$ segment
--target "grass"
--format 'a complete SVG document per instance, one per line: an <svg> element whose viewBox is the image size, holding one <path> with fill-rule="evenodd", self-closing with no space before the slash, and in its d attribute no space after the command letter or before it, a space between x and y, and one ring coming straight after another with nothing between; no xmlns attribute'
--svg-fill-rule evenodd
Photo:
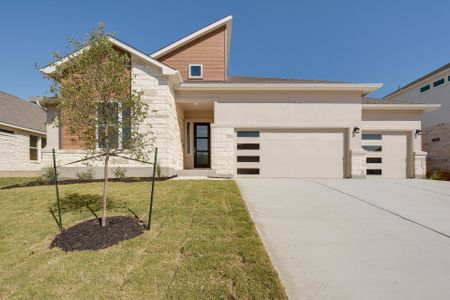
<svg viewBox="0 0 450 300"><path fill-rule="evenodd" d="M0 203L2 210L0 221L0 299L21 298L45 299L52 298L73 299L98 298L194 299L285 299L286 295L276 272L273 268L244 205L239 191L234 181L166 181L157 183L152 229L136 238L97 252L89 251L65 253L58 249L48 249L49 244L59 231L48 209L54 207L54 186L45 186L0 190ZM63 212L63 225L67 227L92 217L86 205L98 210L102 183L91 183L60 186ZM110 204L109 215L131 215L129 208L138 214L140 218L146 220L149 196L149 183L110 183Z"/></svg>
<svg viewBox="0 0 450 300"><path fill-rule="evenodd" d="M18 184L25 184L29 182L37 180L37 177L0 177L0 188L7 186Z"/></svg>

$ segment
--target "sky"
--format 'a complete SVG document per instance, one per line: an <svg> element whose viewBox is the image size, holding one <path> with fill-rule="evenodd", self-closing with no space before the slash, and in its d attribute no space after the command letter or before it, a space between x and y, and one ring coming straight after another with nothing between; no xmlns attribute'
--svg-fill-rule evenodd
<svg viewBox="0 0 450 300"><path fill-rule="evenodd" d="M383 87L369 96L381 97L431 71L450 62L450 1L385 0L309 0L227 0L105 1L101 0L53 1L3 1L0 8L0 90L26 99L31 96L49 95L48 91L50 82L42 78L35 65L45 66L51 61L53 51L67 53L68 37L83 40L89 32L101 22L105 24L107 32L112 32L121 40L146 53L150 53L227 15L233 15L233 26L230 59L230 75L256 76L330 80L367 83L384 83Z"/></svg>

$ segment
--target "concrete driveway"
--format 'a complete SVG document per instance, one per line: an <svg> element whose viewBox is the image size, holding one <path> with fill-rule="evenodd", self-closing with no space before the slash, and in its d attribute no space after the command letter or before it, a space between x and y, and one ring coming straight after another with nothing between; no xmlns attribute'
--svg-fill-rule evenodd
<svg viewBox="0 0 450 300"><path fill-rule="evenodd" d="M274 179L246 178L237 180L251 215L273 262L291 299L450 299L450 183L424 180L368 180Z"/></svg>

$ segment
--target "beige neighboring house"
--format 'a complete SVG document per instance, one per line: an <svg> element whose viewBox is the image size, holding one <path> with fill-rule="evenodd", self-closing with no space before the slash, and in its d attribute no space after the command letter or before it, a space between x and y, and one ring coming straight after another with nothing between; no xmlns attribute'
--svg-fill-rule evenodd
<svg viewBox="0 0 450 300"><path fill-rule="evenodd" d="M39 174L42 167L41 160L41 149L45 147L46 141L46 112L39 106L3 92L0 92L0 176L31 176Z"/></svg>
<svg viewBox="0 0 450 300"><path fill-rule="evenodd" d="M406 85L398 90L387 95L383 99L396 101L403 100L411 100L417 103L432 103L441 104L441 108L435 111L423 114L422 118L423 134L423 149L428 152L427 164L429 171L438 170L450 173L450 63L449 63L433 71Z"/></svg>
<svg viewBox="0 0 450 300"><path fill-rule="evenodd" d="M428 104L414 104L365 98L368 94L382 87L377 83L348 83L318 80L267 78L229 75L232 17L230 16L211 24L151 54L147 54L115 38L109 38L113 44L131 56L132 88L143 92L142 99L157 110L157 114L148 117L159 151L160 165L164 175L192 174L239 177L249 176L262 177L351 178L377 177L390 178L420 178L425 176L426 168L425 163L426 153L422 151L420 130L422 113L437 109L440 105ZM57 148L58 163L64 164L82 157L84 152L79 144L61 128L48 127L48 144ZM150 174L148 166L116 158L111 169L119 166L127 168L130 176ZM61 68L70 60L70 56L40 70L51 76L56 70L56 65ZM72 176L84 166L74 164L61 169L66 176ZM49 149L42 152L42 161L51 163L51 154ZM101 169L97 166L99 177Z"/></svg>

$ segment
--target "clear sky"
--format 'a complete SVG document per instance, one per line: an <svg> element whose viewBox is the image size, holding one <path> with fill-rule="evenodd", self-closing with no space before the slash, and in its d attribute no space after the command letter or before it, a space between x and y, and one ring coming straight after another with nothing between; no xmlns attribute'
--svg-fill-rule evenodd
<svg viewBox="0 0 450 300"><path fill-rule="evenodd" d="M229 15L234 16L231 49L230 74L357 82L384 83L384 87L370 96L380 97L430 71L450 62L450 1L385 0L325 0L321 1L285 0L236 0L96 1L25 1L2 1L0 8L0 90L25 98L47 94L49 84L34 67L35 63L44 66L49 62L53 51L67 52L67 37L83 39L87 33L101 21L105 23L107 32L114 32L118 38L146 53L150 53L216 20Z"/></svg>

